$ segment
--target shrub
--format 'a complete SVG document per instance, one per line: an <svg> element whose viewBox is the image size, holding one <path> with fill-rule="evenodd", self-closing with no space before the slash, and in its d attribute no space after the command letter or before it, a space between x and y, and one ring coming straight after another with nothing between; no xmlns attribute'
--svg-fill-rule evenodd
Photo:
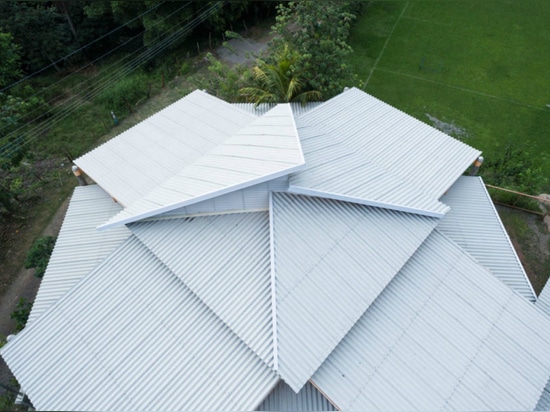
<svg viewBox="0 0 550 412"><path fill-rule="evenodd" d="M117 83L100 93L97 99L98 103L103 105L110 110L117 112L121 112L132 111L135 105L147 99L149 87L148 85L149 81L145 75L139 73L127 77L117 82Z"/></svg>
<svg viewBox="0 0 550 412"><path fill-rule="evenodd" d="M16 306L16 310L11 313L10 317L16 321L16 331L18 332L22 330L25 326L27 322L32 307L32 303L28 301L24 298L20 298Z"/></svg>
<svg viewBox="0 0 550 412"><path fill-rule="evenodd" d="M44 236L36 239L27 254L25 262L25 268L35 268L35 276L42 278L41 277L43 276L49 261L50 256L53 250L55 243L55 238L48 236Z"/></svg>

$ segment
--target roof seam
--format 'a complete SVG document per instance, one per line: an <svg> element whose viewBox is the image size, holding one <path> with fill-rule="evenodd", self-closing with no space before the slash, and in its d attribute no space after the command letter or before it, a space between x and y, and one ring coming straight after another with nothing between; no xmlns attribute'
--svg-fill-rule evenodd
<svg viewBox="0 0 550 412"><path fill-rule="evenodd" d="M278 362L278 345L277 322L277 313L276 290L275 265L275 258L273 228L274 221L273 210L273 195L271 191L269 194L269 222L270 244L270 260L271 282L271 293L272 315L273 350L273 366L275 371L278 371L279 367Z"/></svg>

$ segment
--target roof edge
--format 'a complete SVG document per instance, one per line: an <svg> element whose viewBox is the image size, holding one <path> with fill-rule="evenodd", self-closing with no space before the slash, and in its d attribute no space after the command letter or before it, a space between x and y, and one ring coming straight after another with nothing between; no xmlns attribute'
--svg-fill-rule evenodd
<svg viewBox="0 0 550 412"><path fill-rule="evenodd" d="M261 176L244 182L213 191L182 201L177 202L131 216L124 218L111 220L97 227L100 231L126 224L133 223L140 220L153 217L159 214L167 212L203 201L207 200L239 190L247 188L251 186L269 181L301 170L305 168L305 161L300 164L271 174Z"/></svg>
<svg viewBox="0 0 550 412"><path fill-rule="evenodd" d="M494 203L487 190L487 188L481 176L475 177L480 181L483 191L487 198L489 204L498 222L513 253L515 259L519 265L519 266L533 296L534 300L533 302L536 302L538 298L535 292L531 282L518 256L515 248L511 241L510 237L497 211Z"/></svg>
<svg viewBox="0 0 550 412"><path fill-rule="evenodd" d="M362 198L352 197L330 192L315 190L299 186L289 185L287 192L289 193L309 196L313 196L354 203L393 210L403 212L426 216L428 217L443 218L450 209L450 207L438 201L440 204L444 206L443 210L440 212L432 210L421 209L409 207L402 205L388 203Z"/></svg>

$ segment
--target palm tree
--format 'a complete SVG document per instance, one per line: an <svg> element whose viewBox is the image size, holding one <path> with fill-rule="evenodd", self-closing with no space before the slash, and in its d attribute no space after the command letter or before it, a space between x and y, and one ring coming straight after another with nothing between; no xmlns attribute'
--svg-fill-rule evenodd
<svg viewBox="0 0 550 412"><path fill-rule="evenodd" d="M262 60L258 60L258 65L252 69L255 86L240 89L240 95L257 106L262 103L282 103L298 101L304 104L309 101L317 101L321 99L321 92L313 90L303 91L303 83L298 77L294 76L291 70L293 63L297 60L297 55L289 50L288 46L285 46L282 52L275 59L276 63L270 64Z"/></svg>

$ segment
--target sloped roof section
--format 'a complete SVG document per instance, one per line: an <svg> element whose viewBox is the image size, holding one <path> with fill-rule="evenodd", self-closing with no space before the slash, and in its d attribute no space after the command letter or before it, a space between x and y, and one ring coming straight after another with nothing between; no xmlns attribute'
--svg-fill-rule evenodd
<svg viewBox="0 0 550 412"><path fill-rule="evenodd" d="M106 228L139 220L179 208L287 175L304 167L304 160L290 104L278 105L263 116L235 133L228 139L188 166L144 197L127 208L100 228Z"/></svg>
<svg viewBox="0 0 550 412"><path fill-rule="evenodd" d="M536 302L537 307L540 309L549 316L550 316L550 284L547 280L547 282L544 287L540 293Z"/></svg>
<svg viewBox="0 0 550 412"><path fill-rule="evenodd" d="M256 410L261 411L334 411L338 410L309 382L297 394L281 380L275 388Z"/></svg>
<svg viewBox="0 0 550 412"><path fill-rule="evenodd" d="M537 310L532 304L514 292L481 266L462 249L436 229L358 322L312 378L313 382L343 410L532 410L536 405L550 375L550 319Z"/></svg>
<svg viewBox="0 0 550 412"><path fill-rule="evenodd" d="M205 154L222 143L233 134L256 119L256 115L244 111L204 92L197 90L76 160L75 163L99 185L126 208L140 199Z"/></svg>
<svg viewBox="0 0 550 412"><path fill-rule="evenodd" d="M29 317L28 324L32 323L53 304L97 266L129 237L131 233L125 226L102 234L96 230L97 226L121 210L121 206L116 203L97 185L91 185L75 188L46 271L42 280Z"/></svg>
<svg viewBox="0 0 550 412"><path fill-rule="evenodd" d="M478 151L375 98L357 89L352 88L302 115L298 122L308 169L293 176L290 182L290 190L299 193L325 192L343 196L353 201L366 200L369 204L400 210L411 211L440 217L448 210L436 201L479 155ZM333 152L336 145L340 146L337 154ZM340 168L347 168L346 173L338 172ZM312 143L306 143L305 139L313 139Z"/></svg>
<svg viewBox="0 0 550 412"><path fill-rule="evenodd" d="M330 353L436 226L437 219L326 199L275 193L272 200L273 250L274 273L276 285L276 302L278 370L282 378L295 392L299 391Z"/></svg>
<svg viewBox="0 0 550 412"><path fill-rule="evenodd" d="M279 378L164 265L135 237L131 237L96 270L85 278L39 319L19 334L0 351L2 355L27 392L37 410L132 410L156 410L168 400L172 410L249 410L258 406L276 384ZM33 362L28 361L28 353L33 353Z"/></svg>
<svg viewBox="0 0 550 412"><path fill-rule="evenodd" d="M462 176L440 200L452 208L438 224L438 229L465 250L482 265L507 285L530 301L535 303L536 299L535 293L494 206L481 177Z"/></svg>
<svg viewBox="0 0 550 412"><path fill-rule="evenodd" d="M131 230L148 248L159 259L230 328L268 365L273 365L273 351L271 297L269 216L267 212L227 214L213 216L145 222L130 225Z"/></svg>

